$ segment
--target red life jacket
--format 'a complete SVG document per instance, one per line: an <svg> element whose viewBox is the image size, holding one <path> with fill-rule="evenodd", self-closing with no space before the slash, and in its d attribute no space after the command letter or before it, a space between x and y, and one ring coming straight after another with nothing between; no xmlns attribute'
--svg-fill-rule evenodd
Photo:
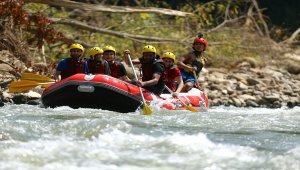
<svg viewBox="0 0 300 170"><path fill-rule="evenodd" d="M105 66L106 66L103 61L89 60L88 63L89 73L96 74L105 74Z"/></svg>
<svg viewBox="0 0 300 170"><path fill-rule="evenodd" d="M174 81L176 80L174 79L178 76L178 72L180 72L176 65L173 65L171 68L167 69L165 69L163 73L162 78L161 78L164 83L173 91L176 91L178 83Z"/></svg>
<svg viewBox="0 0 300 170"><path fill-rule="evenodd" d="M85 65L85 61L83 60L75 60L71 58L68 58L67 61L67 70L61 72L61 79L64 79L75 74L80 73L84 73Z"/></svg>
<svg viewBox="0 0 300 170"><path fill-rule="evenodd" d="M147 81L152 79L154 77L152 77L154 73L153 66L155 64L158 62L163 64L163 62L160 58L159 60L157 60L152 63L143 63L142 61L141 65L143 77L142 75L142 81Z"/></svg>
<svg viewBox="0 0 300 170"><path fill-rule="evenodd" d="M119 62L115 62L111 64L110 65L110 76L117 78L121 77L120 76L120 72L121 64Z"/></svg>

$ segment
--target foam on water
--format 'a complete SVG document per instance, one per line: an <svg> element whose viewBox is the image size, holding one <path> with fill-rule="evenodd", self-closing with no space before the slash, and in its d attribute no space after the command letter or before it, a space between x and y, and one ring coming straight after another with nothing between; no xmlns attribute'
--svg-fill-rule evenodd
<svg viewBox="0 0 300 170"><path fill-rule="evenodd" d="M174 111L156 110L154 114L150 116L141 115L137 112L126 114L94 109L72 109L68 107L59 107L54 109L23 105L6 105L0 111L0 160L0 169L131 169L162 169L166 170L171 169L300 169L300 148L299 144L300 138L300 108L288 109L284 108L276 109L254 108L214 107L203 113L194 113L187 111Z"/></svg>

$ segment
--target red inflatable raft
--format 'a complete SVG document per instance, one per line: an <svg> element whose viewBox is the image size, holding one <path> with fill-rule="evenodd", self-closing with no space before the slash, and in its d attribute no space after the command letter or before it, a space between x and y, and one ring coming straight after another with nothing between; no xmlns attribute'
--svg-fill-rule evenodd
<svg viewBox="0 0 300 170"><path fill-rule="evenodd" d="M139 92L139 88L136 86L118 79L105 75L95 75L77 74L56 83L45 89L42 95L42 104L46 107L68 106L74 108L94 108L119 112L124 113L136 111L142 104L142 99ZM172 98L171 94L162 94L161 96L157 96L142 88L142 91L146 101L150 103L150 105L158 105L169 110L182 110L186 108L180 100ZM178 96L186 104L190 104L194 107L200 110L206 110L208 107L208 99L201 90L194 89L187 93L182 93Z"/></svg>

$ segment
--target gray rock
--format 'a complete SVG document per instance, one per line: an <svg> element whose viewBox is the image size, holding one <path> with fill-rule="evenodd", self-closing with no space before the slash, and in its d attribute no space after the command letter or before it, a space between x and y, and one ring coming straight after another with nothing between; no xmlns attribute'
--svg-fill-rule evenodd
<svg viewBox="0 0 300 170"><path fill-rule="evenodd" d="M248 88L249 87L244 84L240 82L237 84L237 85L236 89L239 90L247 90Z"/></svg>
<svg viewBox="0 0 300 170"><path fill-rule="evenodd" d="M261 84L259 83L261 82L253 78L248 78L246 79L248 84L248 85L252 86L257 84Z"/></svg>
<svg viewBox="0 0 300 170"><path fill-rule="evenodd" d="M246 106L255 107L259 107L259 103L258 105L255 101L250 100L246 100Z"/></svg>
<svg viewBox="0 0 300 170"><path fill-rule="evenodd" d="M226 87L227 92L230 96L231 95L235 92L231 87Z"/></svg>
<svg viewBox="0 0 300 170"><path fill-rule="evenodd" d="M240 107L242 106L242 101L238 98L231 98L231 99L235 106Z"/></svg>
<svg viewBox="0 0 300 170"><path fill-rule="evenodd" d="M269 95L262 97L265 99L270 102L280 101L278 100L280 100L280 96L277 94L272 94L274 95Z"/></svg>
<svg viewBox="0 0 300 170"><path fill-rule="evenodd" d="M16 94L18 95L15 95L12 99L15 104L25 104L29 101L28 96L25 96L21 94Z"/></svg>
<svg viewBox="0 0 300 170"><path fill-rule="evenodd" d="M32 105L39 105L40 104L40 100L38 99L34 100L30 100L25 104Z"/></svg>

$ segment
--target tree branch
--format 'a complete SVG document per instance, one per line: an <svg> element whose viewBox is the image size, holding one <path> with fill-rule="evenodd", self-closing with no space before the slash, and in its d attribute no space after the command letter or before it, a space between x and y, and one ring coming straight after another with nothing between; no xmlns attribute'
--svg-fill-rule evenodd
<svg viewBox="0 0 300 170"><path fill-rule="evenodd" d="M152 13L168 15L175 16L181 16L186 17L184 16L194 15L191 13L161 8L141 8L143 7L135 8L128 7L112 6L106 6L98 4L97 5L93 4L89 4L77 2L66 0L23 0L27 3L31 3L29 2L35 3L39 3L68 8L73 9L79 9L87 11L100 12L105 12L124 13Z"/></svg>
<svg viewBox="0 0 300 170"><path fill-rule="evenodd" d="M300 35L300 27L290 36L292 37L290 37L286 40L280 43L284 43L289 44L293 43L294 39L298 36L299 33Z"/></svg>
<svg viewBox="0 0 300 170"><path fill-rule="evenodd" d="M264 27L265 35L270 38L269 30L267 25L264 19L263 20L263 16L259 8L258 4L256 0L252 0L252 2L257 11L259 17Z"/></svg>
<svg viewBox="0 0 300 170"><path fill-rule="evenodd" d="M178 42L178 40L176 39L163 38L151 36L136 35L124 33L119 32L101 28L96 27L87 25L84 23L78 21L65 19L49 18L50 19L54 22L51 24L61 24L66 25L77 28L87 30L92 32L96 32L105 34L112 35L117 37L130 39L135 40L146 40L150 41L167 42Z"/></svg>

